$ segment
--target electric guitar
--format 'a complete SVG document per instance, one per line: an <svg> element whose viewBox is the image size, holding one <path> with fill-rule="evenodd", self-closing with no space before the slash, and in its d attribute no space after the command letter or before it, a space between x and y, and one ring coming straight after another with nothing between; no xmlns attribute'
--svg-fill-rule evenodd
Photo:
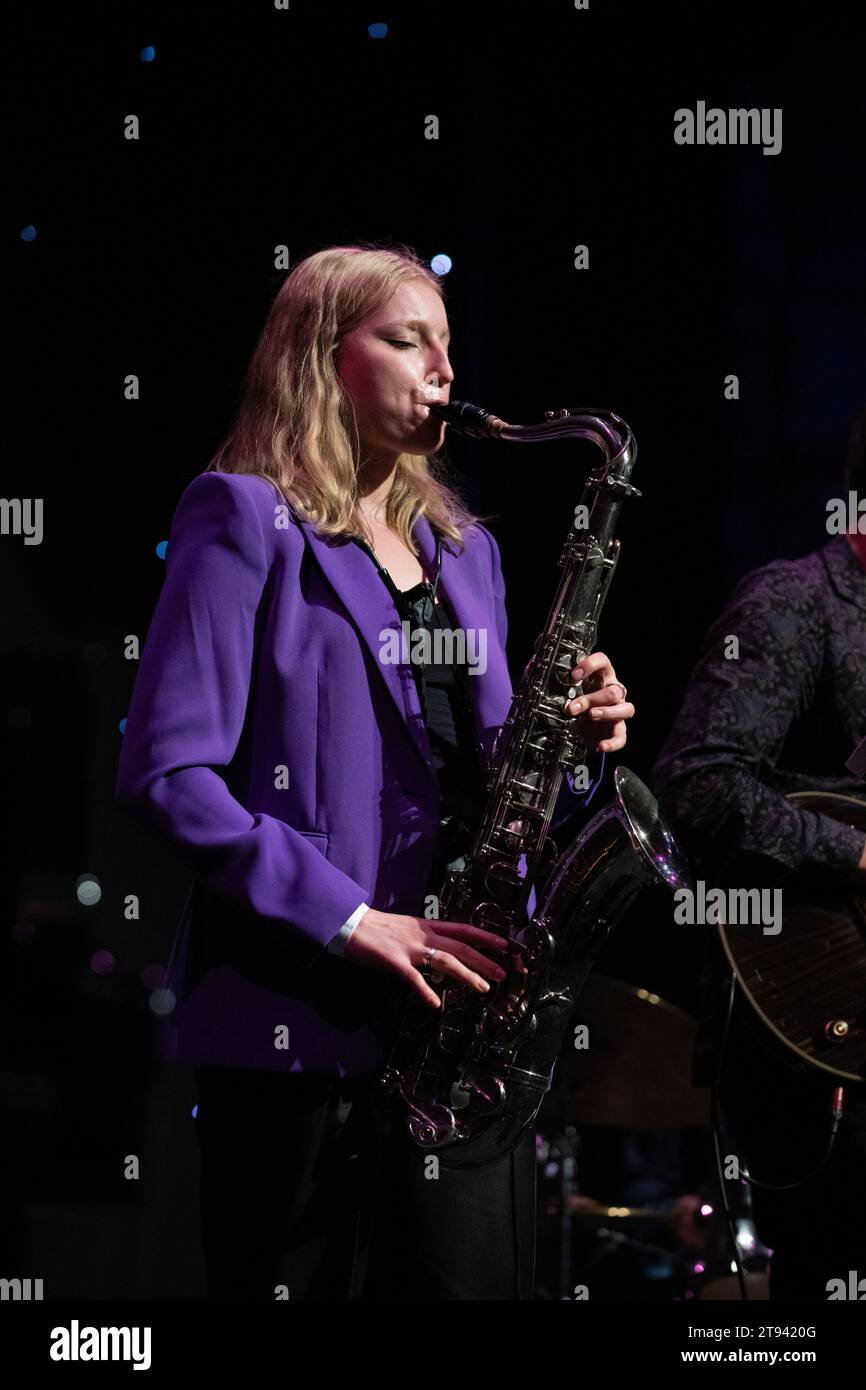
<svg viewBox="0 0 866 1390"><path fill-rule="evenodd" d="M744 997L763 1022L800 1062L806 1062L838 1078L853 1081L866 1081L866 895L841 885L832 900L814 901L798 888L797 875L792 875L783 889L783 921L778 935L764 935L756 925L719 926L721 942ZM823 813L866 832L866 801L854 796L807 791L790 794L786 799L805 809Z"/></svg>

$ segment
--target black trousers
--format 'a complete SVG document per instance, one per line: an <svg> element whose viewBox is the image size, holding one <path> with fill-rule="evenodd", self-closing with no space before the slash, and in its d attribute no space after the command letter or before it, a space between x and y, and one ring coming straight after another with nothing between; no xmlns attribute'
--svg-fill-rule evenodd
<svg viewBox="0 0 866 1390"><path fill-rule="evenodd" d="M207 1067L194 1069L198 1091L196 1132L201 1154L200 1211L208 1299L271 1300L281 1297L315 1299L533 1299L536 1221L536 1162L534 1126L513 1153L475 1170L447 1169L415 1146L406 1132L401 1103L371 1081L346 1082L267 1071Z"/></svg>

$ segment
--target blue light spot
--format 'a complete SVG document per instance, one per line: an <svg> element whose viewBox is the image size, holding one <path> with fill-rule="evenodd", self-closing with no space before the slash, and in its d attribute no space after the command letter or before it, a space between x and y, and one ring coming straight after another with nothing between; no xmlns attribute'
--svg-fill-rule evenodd
<svg viewBox="0 0 866 1390"><path fill-rule="evenodd" d="M159 542L155 548L157 556L161 559L165 559L168 541L164 539L164 541Z"/></svg>
<svg viewBox="0 0 866 1390"><path fill-rule="evenodd" d="M33 241L36 237L37 234L36 229L32 224L29 224L20 231L20 238L25 241Z"/></svg>
<svg viewBox="0 0 866 1390"><path fill-rule="evenodd" d="M193 1118L195 1119L197 1115L198 1109L198 1103L193 1108L191 1113Z"/></svg>
<svg viewBox="0 0 866 1390"><path fill-rule="evenodd" d="M176 998L171 990L163 988L153 991L148 1000L150 1011L163 1018L174 1010L176 1003Z"/></svg>
<svg viewBox="0 0 866 1390"><path fill-rule="evenodd" d="M90 907L95 906L101 900L102 892L99 882L94 875L87 873L79 876L75 885L76 898L83 906Z"/></svg>
<svg viewBox="0 0 866 1390"><path fill-rule="evenodd" d="M388 29L387 23L382 23L379 22L368 25L368 32L371 38L378 39L383 38L387 35Z"/></svg>
<svg viewBox="0 0 866 1390"><path fill-rule="evenodd" d="M452 268L452 262L450 257L443 253L439 253L432 258L430 264L431 269L436 275L441 276L446 275Z"/></svg>
<svg viewBox="0 0 866 1390"><path fill-rule="evenodd" d="M152 62L155 57L155 48L152 46L146 46L140 51L139 55L141 62Z"/></svg>
<svg viewBox="0 0 866 1390"><path fill-rule="evenodd" d="M125 729L127 724L127 718L125 717L119 721L119 729L121 734L125 733Z"/></svg>

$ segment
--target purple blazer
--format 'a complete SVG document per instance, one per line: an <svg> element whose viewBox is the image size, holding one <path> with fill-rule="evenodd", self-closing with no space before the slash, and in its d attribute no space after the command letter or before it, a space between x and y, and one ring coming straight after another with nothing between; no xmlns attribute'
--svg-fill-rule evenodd
<svg viewBox="0 0 866 1390"><path fill-rule="evenodd" d="M117 803L173 849L195 876L171 949L167 985L175 1005L159 1022L161 1057L186 1064L252 1067L340 1077L370 1077L383 1070L408 987L395 975L355 965L325 949L361 902L383 911L421 915L439 825L440 793L411 666L381 661L383 630L401 631L392 599L368 555L351 541L320 539L263 477L205 472L190 481L178 504L170 529L165 578L140 661L123 738L116 789ZM481 524L466 529L462 556L443 543L440 583L460 628L487 631L487 669L469 679L476 734L487 757L513 697L505 651L507 625L498 545ZM426 567L433 566L436 538L422 515L412 530ZM564 784L557 817L589 800L598 780L587 793Z"/></svg>

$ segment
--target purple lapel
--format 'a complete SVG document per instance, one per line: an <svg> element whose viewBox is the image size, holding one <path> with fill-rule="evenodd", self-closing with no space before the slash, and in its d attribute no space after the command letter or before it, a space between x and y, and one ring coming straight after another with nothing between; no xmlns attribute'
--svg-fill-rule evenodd
<svg viewBox="0 0 866 1390"><path fill-rule="evenodd" d="M399 628L399 619L386 586L376 572L370 557L354 541L321 539L315 532L312 523L295 516L313 555L337 595L353 619L400 714L412 744L434 783L438 786L430 744L410 663L382 663L380 632ZM496 728L506 719L511 697L511 685L507 663L499 645L494 612L485 599L476 568L447 549L447 541L442 547L440 587L452 608L456 624L463 629L487 630L487 669L483 674L468 676L476 733L489 757ZM426 516L418 516L412 530L426 571L432 575L435 562L435 537Z"/></svg>

